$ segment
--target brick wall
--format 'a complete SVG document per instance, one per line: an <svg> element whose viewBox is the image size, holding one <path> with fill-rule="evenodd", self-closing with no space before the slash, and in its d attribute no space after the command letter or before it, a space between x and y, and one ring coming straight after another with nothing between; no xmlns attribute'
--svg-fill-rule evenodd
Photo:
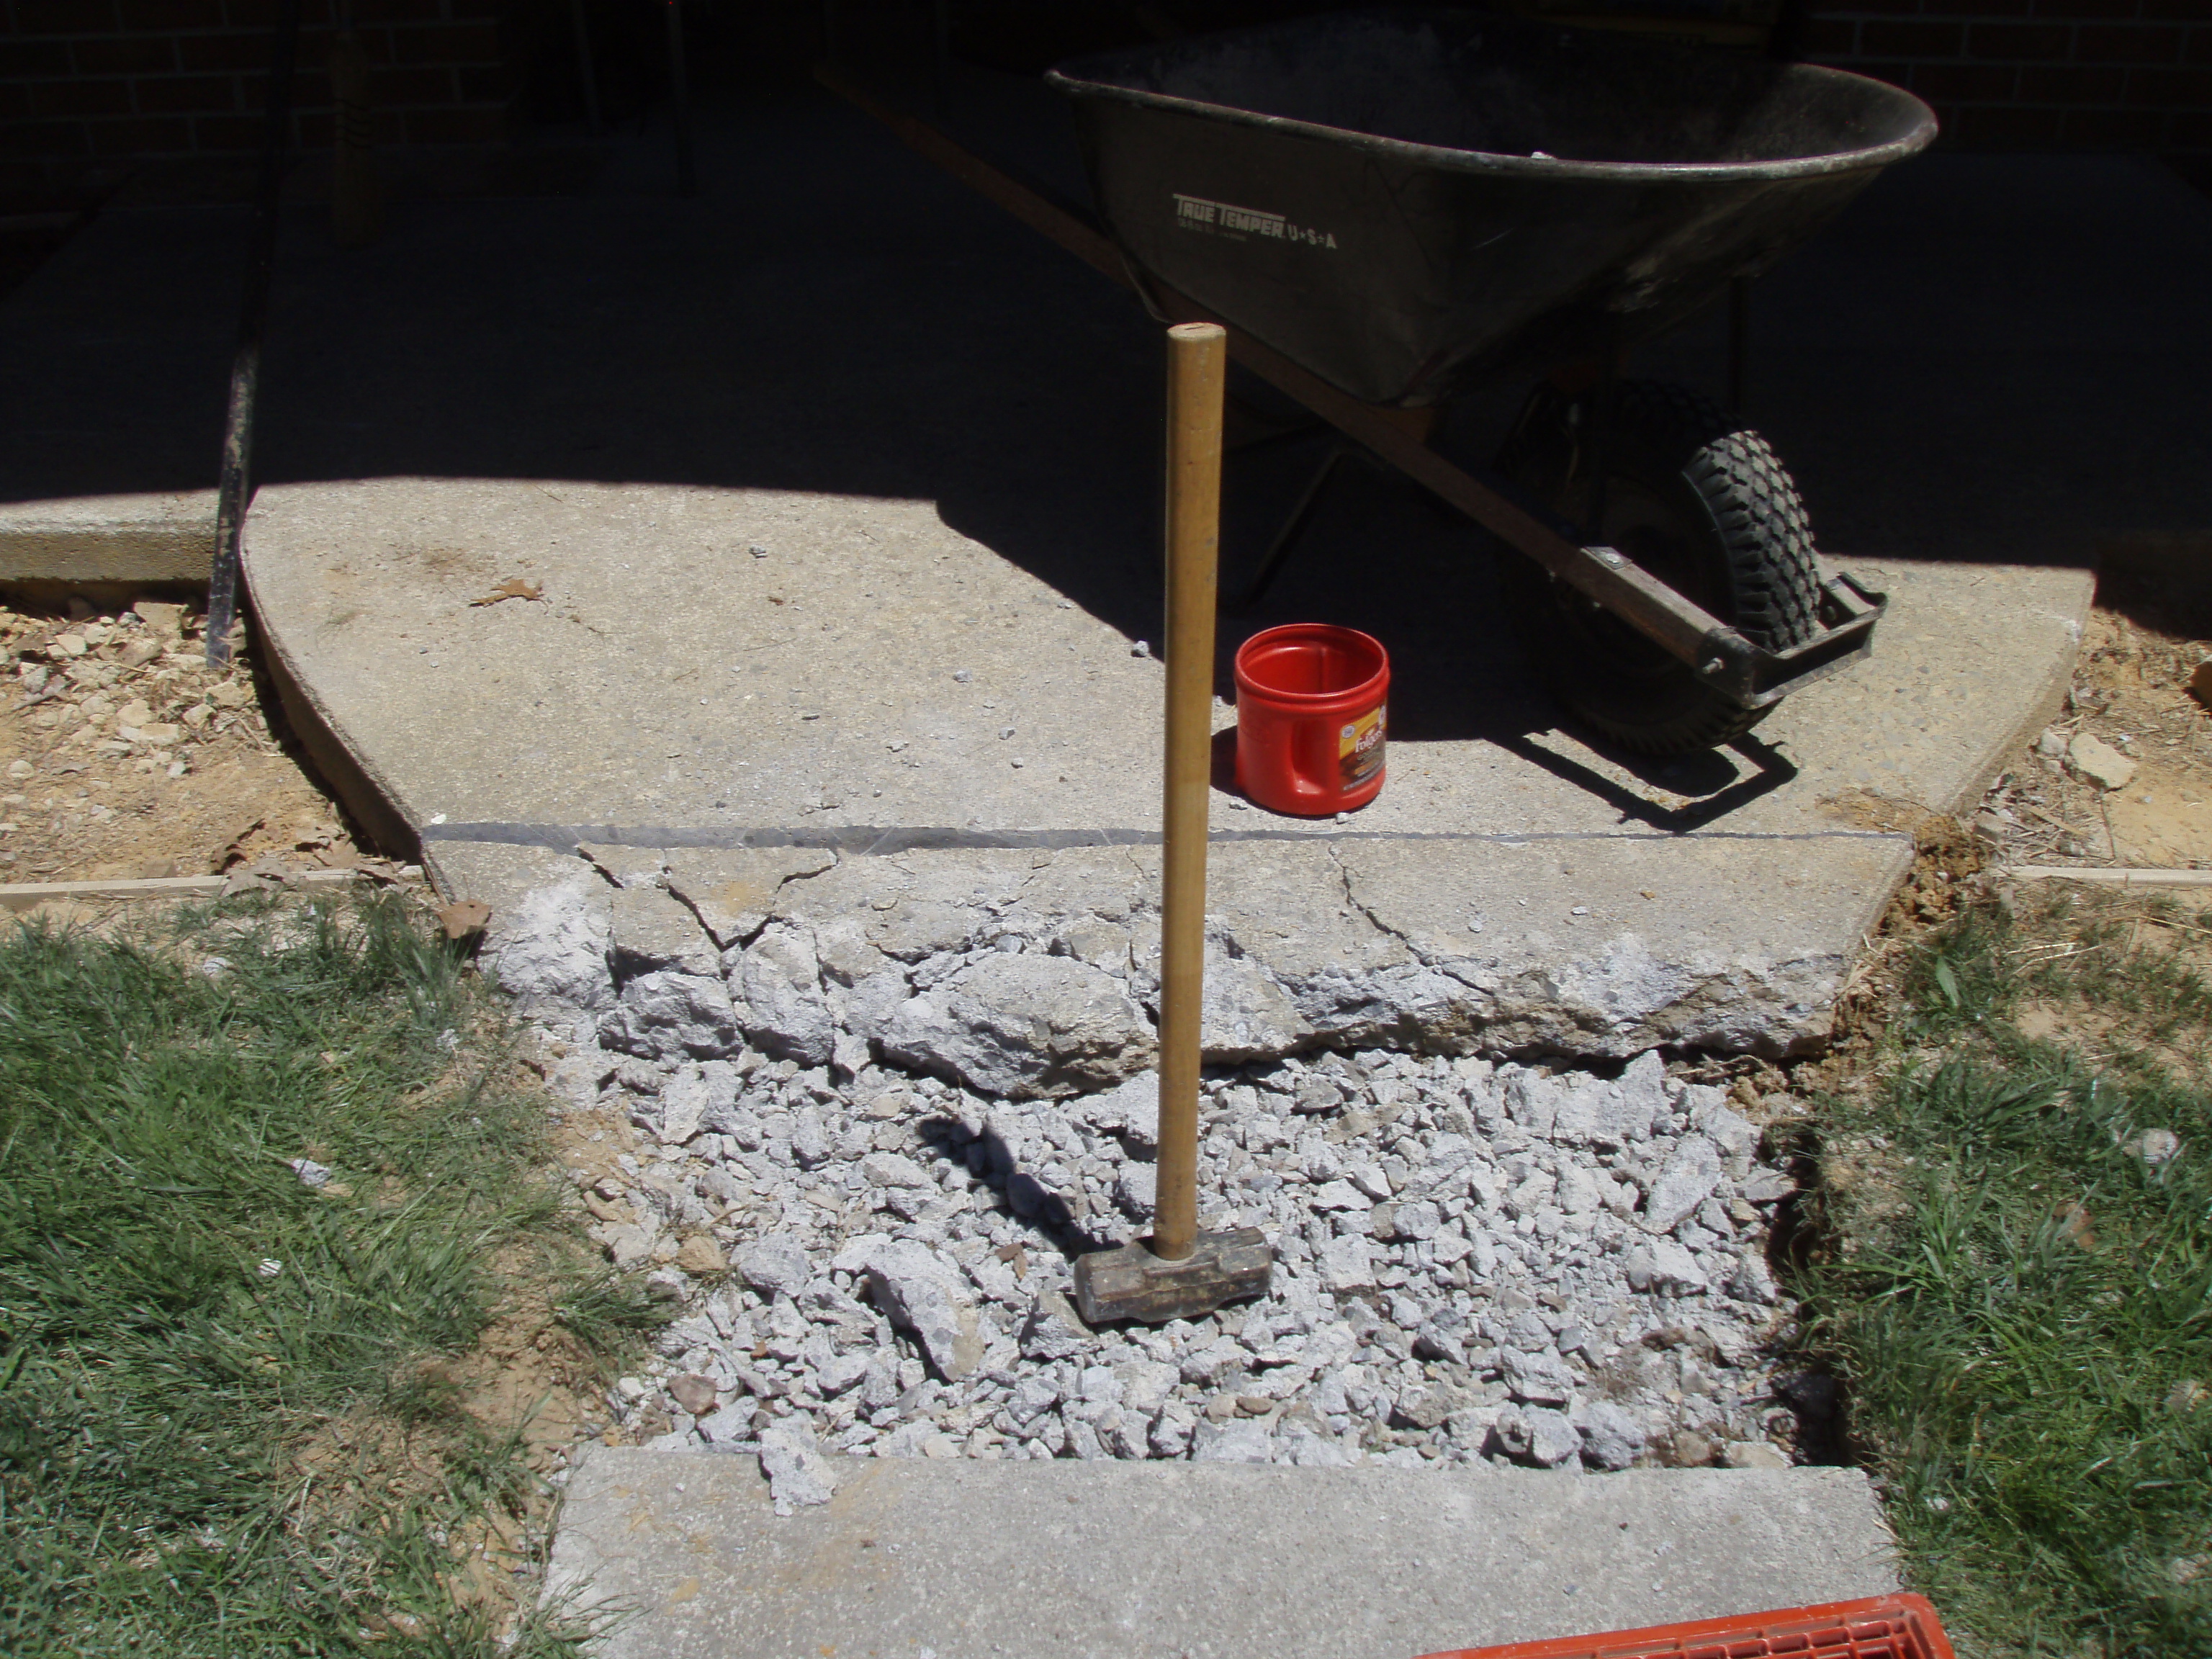
<svg viewBox="0 0 2212 1659"><path fill-rule="evenodd" d="M250 154L259 149L276 0L0 0L0 179L21 188L61 181L90 168L155 158ZM503 137L514 83L501 60L498 0L356 0L355 29L370 64L380 145L416 146L484 143ZM328 149L333 131L327 64L331 9L327 0L307 0L294 88L295 142L307 149Z"/></svg>
<svg viewBox="0 0 2212 1659"><path fill-rule="evenodd" d="M2179 155L2212 155L2212 0L1809 0L1799 47L1803 57L1866 73L1909 88L1937 110L1948 143L1973 148L2136 148Z"/></svg>

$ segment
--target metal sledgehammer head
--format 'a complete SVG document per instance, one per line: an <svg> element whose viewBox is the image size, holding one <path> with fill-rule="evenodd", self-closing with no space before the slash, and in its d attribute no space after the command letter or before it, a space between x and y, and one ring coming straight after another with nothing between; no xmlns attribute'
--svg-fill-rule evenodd
<svg viewBox="0 0 2212 1659"><path fill-rule="evenodd" d="M1073 1267L1078 1311L1088 1325L1129 1320L1155 1325L1179 1318L1196 1318L1226 1304L1265 1297L1271 1282L1272 1254L1262 1232L1255 1228L1197 1235L1194 1253L1178 1261L1162 1260L1143 1241L1079 1256Z"/></svg>

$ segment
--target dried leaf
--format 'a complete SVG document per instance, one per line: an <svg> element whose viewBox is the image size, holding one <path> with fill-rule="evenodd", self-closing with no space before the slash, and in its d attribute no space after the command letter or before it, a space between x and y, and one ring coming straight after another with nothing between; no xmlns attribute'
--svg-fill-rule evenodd
<svg viewBox="0 0 2212 1659"><path fill-rule="evenodd" d="M217 870L226 870L244 858L244 843L257 831L264 827L264 818L258 817L246 824L229 839L217 861Z"/></svg>
<svg viewBox="0 0 2212 1659"><path fill-rule="evenodd" d="M483 928L491 916L490 907L481 900L461 900L441 908L437 914L447 938L457 940Z"/></svg>
<svg viewBox="0 0 2212 1659"><path fill-rule="evenodd" d="M273 854L266 854L250 866L233 869L228 872L222 891L226 897L246 892L278 890L292 884L295 878L293 872Z"/></svg>
<svg viewBox="0 0 2212 1659"><path fill-rule="evenodd" d="M543 585L520 578L514 578L507 580L489 593L468 602L471 607L496 605L510 599L517 599L527 601L542 601L544 594Z"/></svg>

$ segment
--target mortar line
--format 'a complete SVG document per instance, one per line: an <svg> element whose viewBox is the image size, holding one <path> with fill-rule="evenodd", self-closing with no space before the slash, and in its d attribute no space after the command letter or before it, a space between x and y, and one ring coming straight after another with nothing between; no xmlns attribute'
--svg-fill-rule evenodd
<svg viewBox="0 0 2212 1659"><path fill-rule="evenodd" d="M818 848L853 856L890 856L909 851L1066 849L1095 847L1134 848L1160 845L1159 831L1137 829L974 830L929 826L866 826L699 828L481 822L422 825L416 832L424 842L542 847L569 854L583 842L653 848L686 847L713 849ZM1473 832L1267 830L1213 830L1209 843L1270 842L1340 845L1350 842L1509 845L1540 843L1614 842L1731 842L1771 843L1835 841L1911 841L1908 836L1880 830L1623 832L1582 831Z"/></svg>

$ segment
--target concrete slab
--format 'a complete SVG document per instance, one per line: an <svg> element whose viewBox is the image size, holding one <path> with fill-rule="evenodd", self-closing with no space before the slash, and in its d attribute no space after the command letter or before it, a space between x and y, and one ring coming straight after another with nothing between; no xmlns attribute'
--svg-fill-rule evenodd
<svg viewBox="0 0 2212 1659"><path fill-rule="evenodd" d="M216 491L212 489L0 503L0 581L34 581L76 584L204 584L209 580L215 539Z"/></svg>
<svg viewBox="0 0 2212 1659"><path fill-rule="evenodd" d="M342 255L306 222L288 230L266 382L265 487L247 530L249 575L262 627L348 763L448 889L508 901L503 846L807 844L946 866L939 885L985 884L997 857L1143 839L1152 823L1159 665L1129 648L1158 635L1156 329L1118 293L841 108L776 100L702 113L702 203L632 197L411 204L377 248ZM1868 840L1868 794L1943 811L1965 803L2059 696L2100 544L2212 525L2212 441L2191 415L2212 349L2194 284L2212 250L2212 210L2167 173L2130 158L1930 157L1897 172L1759 289L1753 413L1796 471L1834 562L1894 595L1873 662L1791 700L1741 749L1654 769L1584 745L1529 689L1488 550L1392 481L1353 470L1256 625L1318 615L1369 628L1395 655L1391 787L1353 825L1297 826L1217 799L1220 890L1346 911L1341 951L1476 984L1431 999L1440 1036L1619 1054L1656 1041L1735 1041L1773 1051L1819 1040L1826 1001L1907 855L1900 839ZM0 312L0 381L57 387L0 449L0 496L204 484L220 412L234 220L173 212L105 217ZM1232 567L1261 544L1308 459L1287 453L1236 464L1228 532ZM1315 993L1316 964L1261 944L1254 957L1318 1031L1352 1029L1351 1002ZM1641 367L1712 385L1720 366L1716 331L1692 328ZM1388 915L1339 888L1386 844L1407 860ZM1447 441L1479 454L1517 389L1461 410ZM1510 1013L1510 985L1598 988L1569 1012ZM110 435L87 413L128 398L161 414ZM474 605L513 578L544 584L544 599ZM163 306L137 333L111 320L155 292Z"/></svg>
<svg viewBox="0 0 2212 1659"><path fill-rule="evenodd" d="M1641 1471L1591 1477L1480 1467L1455 1471L1061 1462L848 1460L830 1504L778 1519L752 1458L593 1449L572 1474L555 1542L547 1595L628 1615L599 1646L599 1659L815 1659L823 1653L957 1658L1014 1653L1036 1659L1160 1659L1268 1653L1286 1659L1378 1659L1876 1595L1897 1588L1889 1538L1863 1475L1846 1469Z"/></svg>

